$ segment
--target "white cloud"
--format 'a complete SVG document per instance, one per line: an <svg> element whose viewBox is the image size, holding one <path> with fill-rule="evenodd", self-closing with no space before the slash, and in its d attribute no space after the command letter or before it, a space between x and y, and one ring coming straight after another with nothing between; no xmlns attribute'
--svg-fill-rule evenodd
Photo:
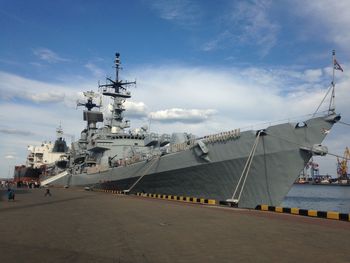
<svg viewBox="0 0 350 263"><path fill-rule="evenodd" d="M34 94L32 93L27 93L23 94L23 98L30 100L34 102L40 103L41 102L48 102L46 103L53 102L59 102L64 100L65 94L61 92L47 92L45 93Z"/></svg>
<svg viewBox="0 0 350 263"><path fill-rule="evenodd" d="M26 78L12 74L0 71L0 100L14 100L19 99L36 103L63 103L70 106L73 106L78 98L78 93L88 88L92 88L91 84L92 82L87 84L83 83L78 85L65 83L55 84L47 83Z"/></svg>
<svg viewBox="0 0 350 263"><path fill-rule="evenodd" d="M303 72L293 75L293 71L282 71L270 69L251 68L247 68L243 70L235 68L229 69L189 68L183 66L175 67L146 69L140 69L138 74L139 78L139 84L143 87L134 95L137 100L146 101L149 106L152 110L162 110L174 108L187 109L213 109L218 110L218 115L227 114L231 114L230 118L241 119L257 118L263 120L268 116L271 119L278 119L289 114L300 114L300 110L295 109L295 112L290 112L295 108L289 107L286 111L276 110L271 111L271 107L282 108L286 104L287 96L293 93L295 98L298 87L304 78ZM311 112L310 106L303 112ZM287 89L293 87L291 91ZM255 110L259 107L259 111Z"/></svg>
<svg viewBox="0 0 350 263"><path fill-rule="evenodd" d="M201 8L192 1L186 0L169 1L165 0L157 0L151 2L151 8L159 13L159 16L163 19L175 22L181 25L188 27L188 26L197 24L201 16Z"/></svg>
<svg viewBox="0 0 350 263"><path fill-rule="evenodd" d="M246 44L254 43L261 48L261 55L263 56L267 55L270 49L276 44L277 40L277 34L279 30L279 26L275 23L270 20L268 13L270 8L271 8L272 2L268 0L258 0L251 3L247 2L240 2L235 6L231 15L231 20L233 23L233 27L238 27L238 40L243 43Z"/></svg>
<svg viewBox="0 0 350 263"><path fill-rule="evenodd" d="M14 159L17 158L13 155L5 155L5 159Z"/></svg>
<svg viewBox="0 0 350 263"><path fill-rule="evenodd" d="M103 77L104 75L104 71L94 64L95 63L90 62L84 65L86 69L87 68L95 77Z"/></svg>
<svg viewBox="0 0 350 263"><path fill-rule="evenodd" d="M350 23L350 2L347 0L340 0L334 1L330 0L306 1L299 0L291 2L294 8L290 10L293 11L298 15L303 17L309 23L306 27L305 37L314 38L316 33L317 35L330 43L334 43L344 50L349 51L350 33L349 29Z"/></svg>
<svg viewBox="0 0 350 263"><path fill-rule="evenodd" d="M124 105L126 110L126 116L132 118L142 118L140 119L147 117L148 108L144 102L126 101Z"/></svg>
<svg viewBox="0 0 350 263"><path fill-rule="evenodd" d="M60 56L58 54L51 50L46 48L38 48L33 50L34 55L36 55L39 59L49 63L67 62L71 60L67 59Z"/></svg>
<svg viewBox="0 0 350 263"><path fill-rule="evenodd" d="M208 40L199 45L202 51L212 51L220 49L226 49L234 47L241 47L246 46L257 47L257 53L264 58L276 44L280 26L277 22L272 21L270 14L273 6L271 0L236 1L225 3L220 3L218 10L206 10L204 6L192 1L186 0L169 1L165 0L159 0L153 1L150 5L152 9L158 12L160 17L164 19L181 25L188 29L193 29L193 26L199 24L208 29L205 33ZM198 36L197 28L194 34Z"/></svg>
<svg viewBox="0 0 350 263"><path fill-rule="evenodd" d="M230 31L227 30L221 33L213 39L205 43L201 46L201 50L206 51L211 51L219 49L226 47L227 43L225 45L225 42L229 42L229 43L233 42L234 36Z"/></svg>
<svg viewBox="0 0 350 263"><path fill-rule="evenodd" d="M320 81L323 73L322 74L322 69L309 69L304 71L304 77L305 81L310 82L316 82Z"/></svg>
<svg viewBox="0 0 350 263"><path fill-rule="evenodd" d="M234 46L257 46L259 52L262 57L266 56L269 52L271 48L275 46L277 42L277 37L280 27L276 22L272 22L269 14L272 4L270 0L257 0L252 2L242 1L234 2L231 8L227 8L226 12L221 17L224 30L211 40L208 41L202 45L202 51L209 51L218 49L222 49Z"/></svg>
<svg viewBox="0 0 350 263"><path fill-rule="evenodd" d="M173 109L159 110L161 111L151 112L150 114L150 118L155 121L167 123L168 122L172 122L193 123L199 123L203 122L207 120L213 115L217 112L216 111L212 109L200 110L202 109L187 109L171 108Z"/></svg>

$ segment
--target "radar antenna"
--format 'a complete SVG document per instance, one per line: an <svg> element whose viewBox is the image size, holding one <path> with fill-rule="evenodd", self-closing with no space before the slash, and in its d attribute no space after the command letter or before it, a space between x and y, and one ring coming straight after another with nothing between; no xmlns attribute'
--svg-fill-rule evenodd
<svg viewBox="0 0 350 263"><path fill-rule="evenodd" d="M115 81L108 77L107 76L106 81L108 83L100 85L99 83L99 88L102 88L103 94L104 95L114 97L120 97L129 98L131 97L130 92L127 91L127 87L131 85L136 85L136 81L131 82L119 80L119 71L123 68L121 67L120 54L116 52L115 57L115 64L116 74ZM111 92L112 89L115 92Z"/></svg>
<svg viewBox="0 0 350 263"><path fill-rule="evenodd" d="M94 108L100 108L102 105L102 103L100 95L92 91L85 91L87 92L83 92L83 94L86 98L87 100L86 102L82 102L78 100L77 101L77 107L79 106L83 106L89 111L90 111ZM100 97L100 103L98 104L94 103L93 100L99 97Z"/></svg>

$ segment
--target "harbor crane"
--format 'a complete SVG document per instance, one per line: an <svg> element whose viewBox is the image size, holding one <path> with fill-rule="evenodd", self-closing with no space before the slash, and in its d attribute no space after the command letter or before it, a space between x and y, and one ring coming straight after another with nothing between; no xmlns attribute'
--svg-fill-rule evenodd
<svg viewBox="0 0 350 263"><path fill-rule="evenodd" d="M337 170L338 178L341 180L347 180L348 178L348 161L350 158L350 151L348 147L346 147L344 153L343 158L341 158L337 157Z"/></svg>

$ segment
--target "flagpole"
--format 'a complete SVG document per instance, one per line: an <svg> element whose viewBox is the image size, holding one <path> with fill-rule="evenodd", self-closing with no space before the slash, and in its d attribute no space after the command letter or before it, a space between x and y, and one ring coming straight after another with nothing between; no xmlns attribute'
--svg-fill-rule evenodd
<svg viewBox="0 0 350 263"><path fill-rule="evenodd" d="M333 68L332 77L332 92L329 107L329 113L335 111L335 50L333 50L332 53L332 70Z"/></svg>

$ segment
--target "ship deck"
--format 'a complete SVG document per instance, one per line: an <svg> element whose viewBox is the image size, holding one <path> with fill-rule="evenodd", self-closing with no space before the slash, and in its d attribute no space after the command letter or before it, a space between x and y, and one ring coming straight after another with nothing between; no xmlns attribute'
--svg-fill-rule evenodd
<svg viewBox="0 0 350 263"><path fill-rule="evenodd" d="M46 189L16 190L16 202L8 202L3 195L0 204L1 223L0 228L1 237L0 244L1 258L3 262L307 262L350 262L350 254L342 244L347 244L350 231L350 222L304 217L292 215L187 203L97 192L90 192L79 189L67 189L51 188L52 197L44 195Z"/></svg>

